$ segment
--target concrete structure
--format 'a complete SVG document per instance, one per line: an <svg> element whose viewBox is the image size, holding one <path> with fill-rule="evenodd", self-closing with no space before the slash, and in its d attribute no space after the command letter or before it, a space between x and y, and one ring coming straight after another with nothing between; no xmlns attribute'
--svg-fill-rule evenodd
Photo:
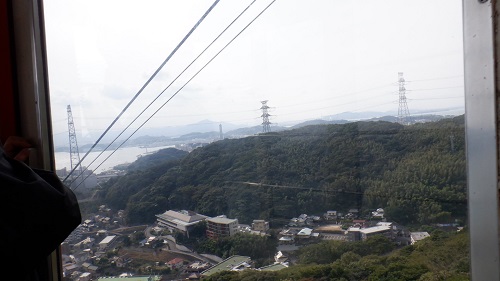
<svg viewBox="0 0 500 281"><path fill-rule="evenodd" d="M210 263L206 262L202 262L198 261L196 262L194 262L187 266L186 271L193 272L199 272L203 271L211 267Z"/></svg>
<svg viewBox="0 0 500 281"><path fill-rule="evenodd" d="M91 273L87 272L82 273L78 278L78 281L90 281L92 276Z"/></svg>
<svg viewBox="0 0 500 281"><path fill-rule="evenodd" d="M300 230L296 235L297 238L303 239L310 238L312 234L313 229L309 228L304 228Z"/></svg>
<svg viewBox="0 0 500 281"><path fill-rule="evenodd" d="M288 264L286 263L274 263L274 264L262 267L257 269L257 270L262 271L278 271L280 270L288 267Z"/></svg>
<svg viewBox="0 0 500 281"><path fill-rule="evenodd" d="M182 267L184 263L184 260L180 258L174 258L166 263L167 266L171 269L178 269Z"/></svg>
<svg viewBox="0 0 500 281"><path fill-rule="evenodd" d="M211 218L206 219L207 223L207 237L211 239L216 239L220 238L234 235L237 231L238 223L238 219L229 219L224 216L217 217Z"/></svg>
<svg viewBox="0 0 500 281"><path fill-rule="evenodd" d="M347 240L352 242L353 241L360 241L361 239L361 228L357 227L349 227L347 231Z"/></svg>
<svg viewBox="0 0 500 281"><path fill-rule="evenodd" d="M416 242L426 238L430 236L428 232L411 232L410 235L411 245L415 244Z"/></svg>
<svg viewBox="0 0 500 281"><path fill-rule="evenodd" d="M336 220L337 218L337 211L333 210L329 210L324 214L324 218L327 220Z"/></svg>
<svg viewBox="0 0 500 281"><path fill-rule="evenodd" d="M266 232L269 230L269 222L268 222L264 220L253 220L252 226L252 230L263 232L265 233Z"/></svg>
<svg viewBox="0 0 500 281"><path fill-rule="evenodd" d="M368 238L372 236L379 235L384 235L391 238L393 236L392 233L392 227L390 226L384 225L381 225L377 226L360 229L361 237L362 240L366 240Z"/></svg>
<svg viewBox="0 0 500 281"><path fill-rule="evenodd" d="M104 238L99 244L99 249L104 250L108 248L114 243L116 236L117 235L112 235Z"/></svg>
<svg viewBox="0 0 500 281"><path fill-rule="evenodd" d="M224 271L240 271L249 268L251 268L251 258L246 256L239 256L235 255L230 257L214 266L202 272L201 273L202 276L209 276L215 273L221 272Z"/></svg>
<svg viewBox="0 0 500 281"><path fill-rule="evenodd" d="M162 214L156 215L157 219L158 226L166 227L170 229L179 231L189 236L189 232L190 228L196 224L205 220L208 217L191 211L183 210L179 211L169 210Z"/></svg>
<svg viewBox="0 0 500 281"><path fill-rule="evenodd" d="M100 277L96 280L101 281L159 281L162 279L161 276L157 275L152 275L154 276L148 275L146 276L134 276L128 277L130 276L124 277L108 277L110 276L104 277Z"/></svg>

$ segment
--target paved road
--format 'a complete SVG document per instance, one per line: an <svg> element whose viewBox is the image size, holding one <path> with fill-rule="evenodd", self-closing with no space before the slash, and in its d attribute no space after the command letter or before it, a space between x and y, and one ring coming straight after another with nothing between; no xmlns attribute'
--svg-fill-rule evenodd
<svg viewBox="0 0 500 281"><path fill-rule="evenodd" d="M220 262L222 259L216 256L210 255L201 255L188 249L188 248L182 245L176 243L175 238L169 234L165 236L159 236L156 238L166 240L167 242L166 246L161 250L164 251L189 256L196 259L215 264ZM151 234L151 227L147 227L145 230L145 236L148 237L155 236Z"/></svg>

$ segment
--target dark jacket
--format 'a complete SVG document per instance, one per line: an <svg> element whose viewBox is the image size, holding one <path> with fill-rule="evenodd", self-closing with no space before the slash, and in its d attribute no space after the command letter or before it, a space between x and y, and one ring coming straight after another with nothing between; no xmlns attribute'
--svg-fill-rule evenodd
<svg viewBox="0 0 500 281"><path fill-rule="evenodd" d="M76 197L70 188L66 187L53 172L32 169L23 163L8 157L0 145L0 248L4 263L0 262L0 275L2 280L30 280L34 275L35 268L44 263L48 255L56 249L81 222L81 214Z"/></svg>

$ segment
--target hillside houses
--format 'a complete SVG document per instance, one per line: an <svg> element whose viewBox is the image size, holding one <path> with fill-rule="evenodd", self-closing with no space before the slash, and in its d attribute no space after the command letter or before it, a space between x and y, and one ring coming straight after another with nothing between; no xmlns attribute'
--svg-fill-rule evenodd
<svg viewBox="0 0 500 281"><path fill-rule="evenodd" d="M68 280L95 280L100 277L99 273L108 268L126 271L133 267L137 258L133 254L120 252L126 247L137 247L141 253L152 251L157 256L164 252L172 250L173 256L155 261L156 267L166 271L167 276L178 274L195 280L210 272L209 267L219 271L220 267L213 267L220 261L217 259L207 260L194 251L191 244L181 245L189 239L198 239L194 237L188 237L191 227L195 228L197 236L203 235L207 238L218 240L241 233L259 235L278 240L275 258L276 263L256 269L264 271L282 269L294 263L292 252L307 245L331 240L347 242L362 241L376 235L382 235L396 242L401 238L402 228L395 223L372 218L373 212L364 211L367 215L363 216L357 215L354 209L342 212L346 214L353 214L349 218L334 210L329 210L319 216L304 213L285 221L281 229L265 220L255 219L249 224L240 224L237 218L229 218L223 215L214 217L210 217L187 210L168 210L156 216L156 224L122 228L130 230L123 232L115 227L113 211L106 208L100 208L99 215L93 215L88 219L84 220L76 235L68 238L61 247L65 257L63 267ZM236 255L229 270L241 270L253 267L252 262L244 259L239 263ZM413 243L426 237L415 232L411 238ZM182 251L191 254L198 255L198 259L183 255ZM409 235L405 245L410 243ZM179 235L180 232L187 236Z"/></svg>

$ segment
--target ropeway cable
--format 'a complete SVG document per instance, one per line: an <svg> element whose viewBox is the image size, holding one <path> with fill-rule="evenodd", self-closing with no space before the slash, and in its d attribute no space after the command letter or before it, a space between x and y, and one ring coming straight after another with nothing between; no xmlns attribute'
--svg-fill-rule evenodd
<svg viewBox="0 0 500 281"><path fill-rule="evenodd" d="M172 80L170 84L159 93L157 97L152 100L117 136L91 161L69 185L73 184L95 161L114 143L132 124L159 98L161 97L166 90L170 88L173 83L183 74L214 44L233 24L256 2L256 0L254 0L224 29L192 62L185 67L183 71L178 74L175 79Z"/></svg>
<svg viewBox="0 0 500 281"><path fill-rule="evenodd" d="M258 18L277 0L274 0L269 4L255 17L239 32L220 50L201 68L183 85L147 119L128 137L116 148L114 149L112 153L105 158L95 169L99 168L105 162L124 144L155 115L169 102L188 84L203 70L223 51L240 35ZM73 190L75 190L80 186L90 175L89 173Z"/></svg>
<svg viewBox="0 0 500 281"><path fill-rule="evenodd" d="M63 183L71 176L76 169L80 166L82 162L108 132L128 108L156 76L164 66L171 58L190 36L203 21L217 4L221 0L215 0L209 8L191 29L178 44L165 60L162 63L153 74L135 95L120 113L112 122L107 128L101 135L98 139L86 153L83 157L77 164L70 172L63 181Z"/></svg>

